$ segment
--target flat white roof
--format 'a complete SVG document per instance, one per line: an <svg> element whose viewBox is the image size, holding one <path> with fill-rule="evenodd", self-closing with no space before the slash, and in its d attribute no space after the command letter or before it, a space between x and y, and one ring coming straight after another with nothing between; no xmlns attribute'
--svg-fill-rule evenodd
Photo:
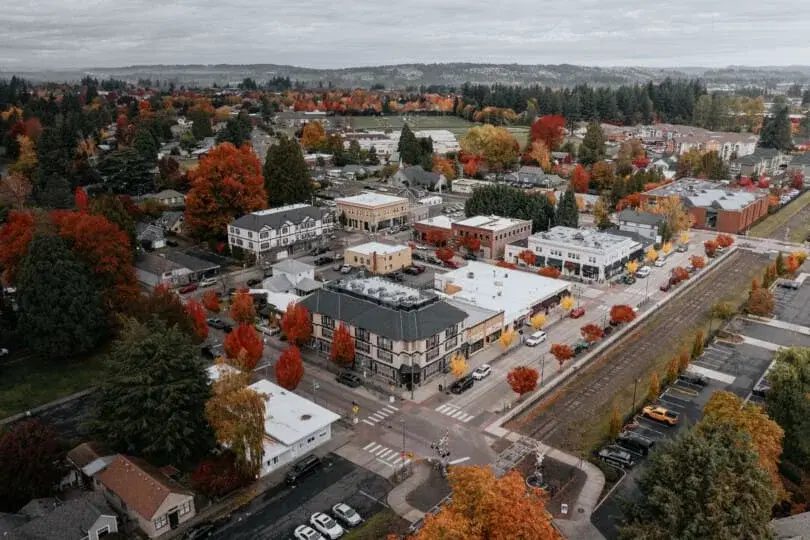
<svg viewBox="0 0 810 540"><path fill-rule="evenodd" d="M448 217L443 215L438 216L422 220L416 222L417 225L421 224L422 225L451 230L452 226L453 220Z"/></svg>
<svg viewBox="0 0 810 540"><path fill-rule="evenodd" d="M407 245L390 245L377 242L369 242L367 243L347 248L350 251L366 255L371 255L375 252L382 255L397 253L405 249L409 249Z"/></svg>
<svg viewBox="0 0 810 540"><path fill-rule="evenodd" d="M408 203L408 199L394 196L375 193L364 193L354 196L336 199L336 202L341 203L363 206L374 207L398 203Z"/></svg>
<svg viewBox="0 0 810 540"><path fill-rule="evenodd" d="M219 364L215 364L210 366L206 369L209 380L212 382L218 381L221 377L228 373L236 373L239 371L237 369L227 364L221 363Z"/></svg>
<svg viewBox="0 0 810 540"><path fill-rule="evenodd" d="M266 402L265 425L265 433L269 436L285 445L290 446L312 434L330 425L339 419L339 415L275 384L265 379L261 379L248 387L265 396Z"/></svg>
<svg viewBox="0 0 810 540"><path fill-rule="evenodd" d="M546 277L533 273L499 267L478 261L469 261L466 266L443 274L435 274L434 281L437 289L448 294L448 298L460 300L496 312L503 311L506 325L510 323L521 316L528 314L531 307L568 289L570 284L565 281ZM452 294L446 290L447 283L461 288L461 290Z"/></svg>
<svg viewBox="0 0 810 540"><path fill-rule="evenodd" d="M492 231L500 231L519 224L526 223L531 223L527 220L522 220L497 216L474 216L456 223L460 225L479 228Z"/></svg>

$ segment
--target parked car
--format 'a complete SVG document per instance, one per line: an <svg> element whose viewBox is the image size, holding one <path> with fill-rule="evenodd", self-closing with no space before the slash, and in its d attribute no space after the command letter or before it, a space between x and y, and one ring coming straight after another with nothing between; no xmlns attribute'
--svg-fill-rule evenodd
<svg viewBox="0 0 810 540"><path fill-rule="evenodd" d="M207 325L213 328L218 329L224 329L227 323L218 318L208 318L206 322L207 322Z"/></svg>
<svg viewBox="0 0 810 540"><path fill-rule="evenodd" d="M676 249L676 252L683 253L687 252L688 250L688 245L680 244L679 244Z"/></svg>
<svg viewBox="0 0 810 540"><path fill-rule="evenodd" d="M323 536L312 528L307 525L301 525L295 528L294 535L296 540L323 540Z"/></svg>
<svg viewBox="0 0 810 540"><path fill-rule="evenodd" d="M337 264L333 265L332 269L334 270L332 271L336 271L338 272L342 270L343 264L342 262L338 262Z"/></svg>
<svg viewBox="0 0 810 540"><path fill-rule="evenodd" d="M362 523L364 521L359 514L350 506L344 503L340 503L332 506L332 513L337 520L350 527L354 527Z"/></svg>
<svg viewBox="0 0 810 540"><path fill-rule="evenodd" d="M525 342L526 346L532 347L538 345L546 340L547 334L543 331L537 331L528 337Z"/></svg>
<svg viewBox="0 0 810 540"><path fill-rule="evenodd" d="M253 287L256 285L262 284L260 279L253 278L255 279L248 279L246 283L248 287Z"/></svg>
<svg viewBox="0 0 810 540"><path fill-rule="evenodd" d="M413 276L419 275L425 271L425 269L423 266L413 265L402 270L404 272L410 275L415 275Z"/></svg>
<svg viewBox="0 0 810 540"><path fill-rule="evenodd" d="M330 516L321 512L315 512L310 519L310 524L319 532L331 540L335 540L344 534L343 528Z"/></svg>
<svg viewBox="0 0 810 540"><path fill-rule="evenodd" d="M8 349L6 348L0 348L0 358L4 358L9 356L10 353Z"/></svg>
<svg viewBox="0 0 810 540"><path fill-rule="evenodd" d="M664 267L666 264L666 259L662 258L659 258L655 260L654 265L656 267Z"/></svg>
<svg viewBox="0 0 810 540"><path fill-rule="evenodd" d="M645 278L649 276L651 271L649 267L645 266L643 266L636 271L635 276L635 277L640 278Z"/></svg>
<svg viewBox="0 0 810 540"><path fill-rule="evenodd" d="M474 380L480 380L485 378L491 374L492 370L491 366L488 364L483 364L474 370L471 375Z"/></svg>
<svg viewBox="0 0 810 540"><path fill-rule="evenodd" d="M653 447L655 443L654 440L650 439L632 431L625 431L620 433L617 439L617 444L631 452L644 456L646 456Z"/></svg>
<svg viewBox="0 0 810 540"><path fill-rule="evenodd" d="M216 526L212 523L205 523L187 531L183 537L186 540L196 540L202 538L210 537L212 533Z"/></svg>
<svg viewBox="0 0 810 540"><path fill-rule="evenodd" d="M623 468L631 468L635 463L635 459L630 452L617 446L609 446L599 451L598 456L604 462Z"/></svg>
<svg viewBox="0 0 810 540"><path fill-rule="evenodd" d="M465 253L462 257L466 260L476 261L477 260L477 256L475 254L471 253Z"/></svg>
<svg viewBox="0 0 810 540"><path fill-rule="evenodd" d="M178 247L179 245L179 243L177 241L173 240L166 240L166 242L167 246L172 247Z"/></svg>
<svg viewBox="0 0 810 540"><path fill-rule="evenodd" d="M218 278L210 277L209 278L205 278L200 281L199 283L199 287L202 288L211 286L215 285L218 281Z"/></svg>
<svg viewBox="0 0 810 540"><path fill-rule="evenodd" d="M316 266L321 266L335 262L334 261L334 257L333 257L325 255L315 258L313 262Z"/></svg>
<svg viewBox="0 0 810 540"><path fill-rule="evenodd" d="M708 385L708 379L704 375L687 371L685 371L678 377L682 380L688 383L699 386L704 387Z"/></svg>
<svg viewBox="0 0 810 540"><path fill-rule="evenodd" d="M312 256L317 256L326 253L328 250L328 248L322 246L320 247L316 247L310 250L309 254Z"/></svg>
<svg viewBox="0 0 810 540"><path fill-rule="evenodd" d="M394 272L387 275L392 280L396 282L402 282L404 279L402 275L398 272Z"/></svg>
<svg viewBox="0 0 810 540"><path fill-rule="evenodd" d="M287 473L285 479L287 484L290 485L295 483L302 478L314 473L320 468L322 464L321 460L316 455L310 454L295 463L291 469Z"/></svg>
<svg viewBox="0 0 810 540"><path fill-rule="evenodd" d="M472 387L474 384L474 378L470 375L462 377L452 383L449 388L450 392L454 394L461 394Z"/></svg>
<svg viewBox="0 0 810 540"><path fill-rule="evenodd" d="M614 326L609 325L603 328L603 336L606 337L607 337L611 335L614 329Z"/></svg>
<svg viewBox="0 0 810 540"><path fill-rule="evenodd" d="M452 269L456 269L460 267L459 263L456 262L452 260L445 260L447 261L443 261L444 266L445 266Z"/></svg>
<svg viewBox="0 0 810 540"><path fill-rule="evenodd" d="M642 411L643 416L668 425L673 426L678 422L679 418L678 414L663 407L650 405L652 406L645 406Z"/></svg>
<svg viewBox="0 0 810 540"><path fill-rule="evenodd" d="M580 307L571 311L569 315L571 319L577 319L581 317L585 314L585 309L584 307Z"/></svg>
<svg viewBox="0 0 810 540"><path fill-rule="evenodd" d="M584 340L579 340L573 345L573 349L575 356L583 352L588 350L590 346L590 343Z"/></svg>
<svg viewBox="0 0 810 540"><path fill-rule="evenodd" d="M336 377L337 382L353 388L358 387L362 385L362 380L357 374L350 372L343 372Z"/></svg>
<svg viewBox="0 0 810 540"><path fill-rule="evenodd" d="M629 285L635 284L636 280L633 276L627 275L626 275L621 278L621 282L624 284Z"/></svg>
<svg viewBox="0 0 810 540"><path fill-rule="evenodd" d="M191 292L193 292L200 288L196 283L190 283L176 290L181 294L187 294Z"/></svg>
<svg viewBox="0 0 810 540"><path fill-rule="evenodd" d="M213 344L206 344L201 347L201 351L204 356L211 359L215 359L224 355L224 347L220 344L215 343Z"/></svg>
<svg viewBox="0 0 810 540"><path fill-rule="evenodd" d="M343 265L340 271L343 274L348 274L352 271L352 267L351 267L347 265Z"/></svg>
<svg viewBox="0 0 810 540"><path fill-rule="evenodd" d="M412 254L412 259L415 260L423 260L424 258L424 256L420 253L416 251L415 250Z"/></svg>

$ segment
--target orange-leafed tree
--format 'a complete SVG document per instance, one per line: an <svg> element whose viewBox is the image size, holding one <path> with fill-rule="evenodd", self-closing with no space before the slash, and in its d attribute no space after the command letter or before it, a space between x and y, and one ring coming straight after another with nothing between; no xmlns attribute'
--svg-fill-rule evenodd
<svg viewBox="0 0 810 540"><path fill-rule="evenodd" d="M436 257L443 262L447 262L453 258L455 254L451 248L447 247L441 247L435 251Z"/></svg>
<svg viewBox="0 0 810 540"><path fill-rule="evenodd" d="M573 348L566 344L552 344L550 351L553 356L555 357L558 363L561 370L565 362L570 359L573 358L574 354Z"/></svg>
<svg viewBox="0 0 810 540"><path fill-rule="evenodd" d="M716 241L712 240L708 240L704 242L704 249L707 257L711 258L715 256L719 245Z"/></svg>
<svg viewBox="0 0 810 540"><path fill-rule="evenodd" d="M595 324L591 323L583 326L580 330L583 339L589 343L593 343L597 342L603 338L604 332L602 328Z"/></svg>
<svg viewBox="0 0 810 540"><path fill-rule="evenodd" d="M689 273L684 267L678 266L672 270L671 279L672 283L679 283L682 281L689 279Z"/></svg>
<svg viewBox="0 0 810 540"><path fill-rule="evenodd" d="M281 324L282 330L290 343L298 346L302 345L308 341L312 335L312 323L308 309L304 306L298 303L290 303L287 307L287 309L282 317Z"/></svg>
<svg viewBox="0 0 810 540"><path fill-rule="evenodd" d="M224 343L224 349L228 358L232 364L244 371L252 371L258 364L262 356L263 350L263 343L261 339L258 335L254 326L247 324L240 324L226 336Z"/></svg>
<svg viewBox="0 0 810 540"><path fill-rule="evenodd" d="M551 167L551 157L549 149L542 140L536 140L531 143L529 151L523 158L537 163L544 171L550 171Z"/></svg>
<svg viewBox="0 0 810 540"><path fill-rule="evenodd" d="M481 156L473 156L464 163L463 170L465 175L471 177L476 176L479 172L481 161Z"/></svg>
<svg viewBox="0 0 810 540"><path fill-rule="evenodd" d="M690 263L695 269L700 270L706 266L706 258L702 256L696 255L692 255L690 258Z"/></svg>
<svg viewBox="0 0 810 540"><path fill-rule="evenodd" d="M432 158L432 172L434 172L443 175L448 180L452 180L456 178L456 168L454 162L448 158L443 157L435 153Z"/></svg>
<svg viewBox="0 0 810 540"><path fill-rule="evenodd" d="M539 375L536 369L526 366L517 366L508 373L507 377L507 381L513 391L521 397L530 392L536 389Z"/></svg>
<svg viewBox="0 0 810 540"><path fill-rule="evenodd" d="M464 241L464 246L468 251L472 253L476 253L480 250L481 246L481 239L467 236Z"/></svg>
<svg viewBox="0 0 810 540"><path fill-rule="evenodd" d="M306 149L313 149L322 146L326 141L326 135L322 123L316 120L317 121L311 121L303 126L301 140L301 145Z"/></svg>
<svg viewBox="0 0 810 540"><path fill-rule="evenodd" d="M748 312L754 315L765 317L769 317L772 315L775 305L775 300L773 295L770 290L761 288L750 291L747 306Z"/></svg>
<svg viewBox="0 0 810 540"><path fill-rule="evenodd" d="M532 251L527 249L523 251L518 255L519 259L526 263L528 265L534 265L536 260L536 254Z"/></svg>
<svg viewBox="0 0 810 540"><path fill-rule="evenodd" d="M219 298L216 293L213 289L209 289L204 292L202 298L202 305L209 311L215 313L219 313L221 307Z"/></svg>
<svg viewBox="0 0 810 540"><path fill-rule="evenodd" d="M556 279L560 277L561 272L558 268L551 266L545 266L538 271L538 274L545 277L552 278Z"/></svg>
<svg viewBox="0 0 810 540"><path fill-rule="evenodd" d="M304 373L304 369L302 361L302 356L299 348L293 345L282 352L275 366L275 371L276 381L279 386L291 391L295 389L302 380Z"/></svg>
<svg viewBox="0 0 810 540"><path fill-rule="evenodd" d="M565 117L558 115L546 115L538 118L533 122L530 128L530 140L533 142L541 140L549 151L556 150L562 144L565 134L564 130L566 122Z"/></svg>
<svg viewBox="0 0 810 540"><path fill-rule="evenodd" d="M201 340L208 338L209 331L203 306L197 301L192 299L187 302L185 306L185 309L189 316L193 324L193 328L195 335Z"/></svg>
<svg viewBox="0 0 810 540"><path fill-rule="evenodd" d="M723 248L727 248L734 244L734 240L730 235L724 234L718 234L715 240L718 245Z"/></svg>
<svg viewBox="0 0 810 540"><path fill-rule="evenodd" d="M268 198L261 171L261 163L249 145L236 148L231 143L224 143L211 150L201 161L199 165L187 173L191 188L186 199L185 226L189 233L198 238L223 238L228 224L238 217L267 207Z"/></svg>
<svg viewBox="0 0 810 540"><path fill-rule="evenodd" d="M576 193L587 193L590 181L590 176L583 166L578 164L573 171L570 182L572 187Z"/></svg>
<svg viewBox="0 0 810 540"><path fill-rule="evenodd" d="M236 292L232 297L229 313L231 318L238 324L251 324L255 321L256 313L253 298L245 288Z"/></svg>
<svg viewBox="0 0 810 540"><path fill-rule="evenodd" d="M641 199L639 193L635 193L628 195L619 200L616 207L617 211L620 211L627 208L634 209L638 209L641 205Z"/></svg>
<svg viewBox="0 0 810 540"><path fill-rule="evenodd" d="M18 269L27 252L34 233L34 215L29 212L22 212L12 211L9 215L6 222L0 228L0 266L3 270L2 278L5 283L10 285L14 283Z"/></svg>
<svg viewBox="0 0 810 540"><path fill-rule="evenodd" d="M355 345L349 329L345 324L341 323L334 332L330 352L330 359L340 367L349 367L353 365L355 360Z"/></svg>
<svg viewBox="0 0 810 540"><path fill-rule="evenodd" d="M792 254L788 254L784 259L784 263L785 269L788 274L794 274L798 269L801 264L796 256Z"/></svg>
<svg viewBox="0 0 810 540"><path fill-rule="evenodd" d="M408 540L467 540L510 540L521 539L544 540L561 540L562 537L552 525L551 518L545 507L547 496L545 492L536 488L527 488L523 476L514 470L499 478L489 466L456 466L449 469L448 478L451 488L452 500L435 515L428 514L420 531Z"/></svg>
<svg viewBox="0 0 810 540"><path fill-rule="evenodd" d="M752 291L756 290L760 288L760 284L758 279L757 278L753 278L751 282L751 286L750 290Z"/></svg>
<svg viewBox="0 0 810 540"><path fill-rule="evenodd" d="M441 231L435 230L429 230L426 234L426 242L432 245L439 247L445 245L449 237L449 233L445 233Z"/></svg>
<svg viewBox="0 0 810 540"><path fill-rule="evenodd" d="M617 305L613 305L610 310L610 320L615 323L628 323L632 321L636 318L636 314L630 305L619 304Z"/></svg>

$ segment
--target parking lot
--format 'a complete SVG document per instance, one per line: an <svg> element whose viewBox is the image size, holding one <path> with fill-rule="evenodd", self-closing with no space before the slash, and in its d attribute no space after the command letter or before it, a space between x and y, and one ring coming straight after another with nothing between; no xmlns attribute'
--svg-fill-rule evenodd
<svg viewBox="0 0 810 540"><path fill-rule="evenodd" d="M744 399L749 396L753 387L771 363L773 354L770 350L746 344L713 343L706 347L703 355L691 364L688 373L702 375L705 384L696 384L680 379L663 390L656 404L678 414L678 423L673 427L639 415L625 428L654 441L653 453L661 443L674 439L683 429L688 429L702 418L702 410L713 393L720 390L729 391ZM639 496L637 481L643 474L648 460L639 454L631 454L637 461L616 489L593 514L592 522L607 539L618 538L617 527L621 524L622 514L619 500L632 500Z"/></svg>
<svg viewBox="0 0 810 540"><path fill-rule="evenodd" d="M232 515L228 522L218 528L209 538L225 540L271 540L292 538L294 530L298 525L309 523L310 516L316 512L331 513L331 507L343 501L357 511L365 520L384 509L383 502L391 487L386 480L334 454L329 454L324 460L324 467L292 488L283 484L272 488Z"/></svg>

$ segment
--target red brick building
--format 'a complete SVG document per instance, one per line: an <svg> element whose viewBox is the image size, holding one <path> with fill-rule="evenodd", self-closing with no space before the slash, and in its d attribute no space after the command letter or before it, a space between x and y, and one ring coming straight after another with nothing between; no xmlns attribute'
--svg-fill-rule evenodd
<svg viewBox="0 0 810 540"><path fill-rule="evenodd" d="M506 245L521 240L527 239L532 233L532 221L494 216L474 216L463 221L452 223L453 236L457 245L464 245L467 238L479 239L481 245L478 255L486 259L497 259L503 257Z"/></svg>

